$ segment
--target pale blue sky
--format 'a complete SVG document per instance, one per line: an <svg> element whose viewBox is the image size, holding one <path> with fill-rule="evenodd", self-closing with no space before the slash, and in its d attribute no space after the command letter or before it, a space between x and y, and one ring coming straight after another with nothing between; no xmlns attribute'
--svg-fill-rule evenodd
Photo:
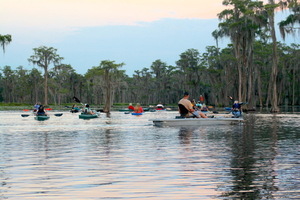
<svg viewBox="0 0 300 200"><path fill-rule="evenodd" d="M21 65L27 69L32 69L33 65L29 64L27 60L33 53L32 49L41 46L53 47L58 49L58 54L65 58L62 63L71 65L77 73L84 74L89 69L98 65L103 60L112 60L118 63L125 63L123 68L130 77L136 70L150 67L155 60L159 59L170 65L174 65L180 54L190 48L198 49L200 53L204 52L206 47L216 45L210 33L218 27L217 13L226 8L222 4L222 0L214 0L207 3L203 7L203 2L196 0L166 0L160 1L154 0L65 0L0 0L0 7L5 9L0 14L0 34L12 34L13 42L7 46L5 54L0 51L0 67L7 65L15 68ZM219 45L224 48L229 40L225 39ZM287 41L297 43L296 39L289 37Z"/></svg>

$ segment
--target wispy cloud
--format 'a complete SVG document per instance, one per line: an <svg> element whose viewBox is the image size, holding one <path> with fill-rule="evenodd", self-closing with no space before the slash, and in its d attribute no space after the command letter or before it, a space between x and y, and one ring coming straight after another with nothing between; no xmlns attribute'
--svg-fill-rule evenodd
<svg viewBox="0 0 300 200"><path fill-rule="evenodd" d="M191 19L198 18L203 19L216 18L216 14L224 8L221 0L213 0L209 1L199 0L1 0L0 5L2 9L0 14L1 22L1 26L38 27L41 29L46 29L76 27L101 26L106 25L133 25L138 23L136 22L149 22L158 20L164 18Z"/></svg>

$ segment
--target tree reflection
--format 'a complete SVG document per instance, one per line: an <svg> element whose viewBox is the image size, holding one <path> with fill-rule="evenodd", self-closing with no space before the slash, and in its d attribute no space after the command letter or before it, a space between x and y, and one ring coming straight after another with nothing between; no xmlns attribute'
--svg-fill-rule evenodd
<svg viewBox="0 0 300 200"><path fill-rule="evenodd" d="M259 127L250 119L248 123L245 124L242 135L238 136L231 144L233 158L230 163L230 172L232 176L232 184L228 192L224 192L221 196L226 197L242 199L259 199L264 198L269 199L273 199L273 193L279 189L275 185L275 180L276 176L274 170L274 159L277 154L276 150L277 136L277 120L273 118L271 126L265 127Z"/></svg>

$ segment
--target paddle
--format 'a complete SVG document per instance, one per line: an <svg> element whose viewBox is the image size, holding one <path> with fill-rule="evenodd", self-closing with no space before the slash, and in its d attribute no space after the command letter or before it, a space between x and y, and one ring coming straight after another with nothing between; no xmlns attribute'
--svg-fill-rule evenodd
<svg viewBox="0 0 300 200"><path fill-rule="evenodd" d="M30 115L28 114L21 114L22 117L28 117ZM27 109L23 109L23 111L27 111L26 112L31 110Z"/></svg>
<svg viewBox="0 0 300 200"><path fill-rule="evenodd" d="M59 117L63 115L63 113L58 113L54 114L56 117ZM28 114L21 114L22 117L27 117L31 115Z"/></svg>
<svg viewBox="0 0 300 200"><path fill-rule="evenodd" d="M87 106L87 104L85 105L76 97L74 95L73 99L74 101L83 105L83 106ZM88 108L88 110L89 110L89 109ZM91 111L92 111L92 110L91 109ZM97 112L98 112L98 111L97 110ZM100 110L100 112L101 112L101 111Z"/></svg>
<svg viewBox="0 0 300 200"><path fill-rule="evenodd" d="M74 101L83 105L84 105L78 98L74 96L73 99Z"/></svg>

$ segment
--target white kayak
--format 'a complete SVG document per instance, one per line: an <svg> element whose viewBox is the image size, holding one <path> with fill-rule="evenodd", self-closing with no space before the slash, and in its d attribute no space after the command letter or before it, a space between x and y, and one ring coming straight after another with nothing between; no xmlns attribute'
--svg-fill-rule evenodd
<svg viewBox="0 0 300 200"><path fill-rule="evenodd" d="M243 122L245 120L242 118L231 118L220 117L216 118L185 118L165 119L150 119L150 121L153 121L154 125L157 126L203 126L210 125L208 126L221 125L230 125L239 124Z"/></svg>

